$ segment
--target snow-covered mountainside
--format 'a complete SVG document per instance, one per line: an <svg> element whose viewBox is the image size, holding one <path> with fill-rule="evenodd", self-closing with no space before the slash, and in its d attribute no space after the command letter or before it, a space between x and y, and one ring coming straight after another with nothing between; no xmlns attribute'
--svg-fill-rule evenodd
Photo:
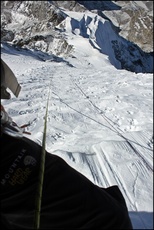
<svg viewBox="0 0 154 230"><path fill-rule="evenodd" d="M123 37L130 41L135 43L136 44L142 49L147 52L153 51L153 1L77 1L79 2L85 6L90 10L98 9L97 10L98 14L109 19L117 28L119 30L119 34Z"/></svg>
<svg viewBox="0 0 154 230"><path fill-rule="evenodd" d="M27 137L41 145L44 127L44 119L47 101L49 96L46 148L50 153L60 156L70 165L97 185L106 188L117 184L125 199L134 229L153 229L153 69L152 65L153 61L152 52L148 53L135 43L122 35L122 29L125 36L128 30L124 31L124 21L120 28L112 17L116 14L120 14L121 10L133 6L145 8L148 1L97 1L42 1L1 1L1 25L2 31L1 58L11 67L21 86L21 93L17 99L12 95L11 100L2 100L2 104L12 119L20 126L28 124L26 131L32 133ZM126 23L129 29L130 23Z"/></svg>
<svg viewBox="0 0 154 230"><path fill-rule="evenodd" d="M69 165L77 170L84 175L94 183L105 188L114 185L118 185L126 201L133 226L133 229L153 229L153 74L147 73L135 73L125 70L118 70L111 65L106 55L103 55L95 49L92 50L90 44L79 36L76 36L75 44L78 49L74 51L76 58L68 57L67 62L62 58L56 61L52 60L45 61L39 60L40 52L15 48L8 44L3 44L1 48L1 54L2 58L12 69L22 87L21 92L18 98L13 97L9 100L2 100L2 104L13 120L21 127L24 123L29 124L26 131L32 134L27 136L42 146L42 140L47 99L50 93L47 130L46 149L50 152L63 158ZM66 21L66 25L69 29L69 21ZM49 177L49 183L52 187L52 182Z"/></svg>
<svg viewBox="0 0 154 230"><path fill-rule="evenodd" d="M1 26L2 42L9 42L18 47L33 49L47 53L53 57L57 56L66 58L70 56L74 57L74 50L77 49L76 45L73 40L80 37L82 45L86 41L91 45L91 49L95 49L103 55L107 55L108 58L112 65L119 69L125 69L136 73L140 72L149 73L153 73L153 48L151 43L153 34L152 30L153 26L153 19L151 3L148 1L140 1L140 4L135 1L94 1L67 1L2 1L1 6ZM78 17L74 17L73 12L78 12ZM66 21L70 23L66 28ZM151 52L144 51L146 50Z"/></svg>

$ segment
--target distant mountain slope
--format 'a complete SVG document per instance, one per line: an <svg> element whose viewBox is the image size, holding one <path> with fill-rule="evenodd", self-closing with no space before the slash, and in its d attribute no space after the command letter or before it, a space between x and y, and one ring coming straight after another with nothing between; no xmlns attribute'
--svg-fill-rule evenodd
<svg viewBox="0 0 154 230"><path fill-rule="evenodd" d="M121 12L126 13L123 9L127 9L127 16L129 12L141 12L143 8L151 21L150 8L146 8L141 5L139 5L133 1L127 1L131 3L124 4L124 2L119 4L119 1L95 1L95 5L93 1L13 1L3 1L1 4L2 11L1 30L2 37L1 41L10 42L16 46L24 48L39 50L50 55L56 55L60 57L74 56L75 43L70 42L70 36L73 41L77 35L82 38L83 44L85 40L90 43L92 49L98 50L99 52L108 56L110 62L118 69L126 69L135 72L144 72L153 73L153 52L148 53L144 51L136 44L129 39L131 33L127 34L121 30L121 25L124 25L124 21L118 24L117 20L120 20L116 14ZM130 25L134 19L131 13L129 13L129 17L124 17L129 24ZM120 30L125 35L125 36L120 35ZM135 37L133 30L132 33L132 37ZM135 3L135 11L132 10ZM134 38L138 41L138 35ZM128 37L128 41L127 39L123 37ZM141 31L139 28L138 33ZM76 15L80 15L77 18ZM150 32L148 33L152 36Z"/></svg>
<svg viewBox="0 0 154 230"><path fill-rule="evenodd" d="M116 26L119 31L121 36L132 42L136 44L142 49L147 52L153 52L153 1L52 1L56 6L63 7L66 9L79 11L88 10L96 13L100 15L105 18L107 18ZM77 3L79 3L83 8L79 8Z"/></svg>

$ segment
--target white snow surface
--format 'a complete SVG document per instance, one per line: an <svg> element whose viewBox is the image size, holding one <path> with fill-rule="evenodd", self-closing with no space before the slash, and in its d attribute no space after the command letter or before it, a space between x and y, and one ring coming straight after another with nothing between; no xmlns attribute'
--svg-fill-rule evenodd
<svg viewBox="0 0 154 230"><path fill-rule="evenodd" d="M153 75L141 73L137 74L124 70L118 70L112 66L106 55L100 53L99 50L92 47L86 38L80 36L77 30L74 36L72 31L68 29L67 33L69 44L73 44L74 48L74 57L69 57L64 61L58 62L51 60L43 61L37 57L39 52L23 50L18 50L8 45L3 44L1 48L1 57L8 64L15 74L22 88L21 92L18 98L13 97L9 100L2 100L2 103L9 114L19 126L28 123L27 131L32 133L26 136L41 145L44 126L44 120L48 96L50 95L49 100L46 147L47 151L64 159L69 165L77 170L84 175L95 184L106 188L113 185L118 185L126 201L132 223L134 229L153 229ZM106 49L111 49L106 42ZM68 28L70 22L66 20Z"/></svg>

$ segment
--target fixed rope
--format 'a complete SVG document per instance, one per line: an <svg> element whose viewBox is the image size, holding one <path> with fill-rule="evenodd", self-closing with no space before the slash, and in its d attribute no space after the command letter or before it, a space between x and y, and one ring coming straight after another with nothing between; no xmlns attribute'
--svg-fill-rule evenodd
<svg viewBox="0 0 154 230"><path fill-rule="evenodd" d="M44 121L44 126L42 142L42 150L40 162L40 167L38 179L38 185L36 199L35 215L34 218L34 229L39 229L40 227L41 208L42 198L43 185L44 177L45 166L46 150L46 141L47 123L48 109L49 105L50 91L50 87L51 83L50 81L49 88L49 92L47 101L46 110Z"/></svg>

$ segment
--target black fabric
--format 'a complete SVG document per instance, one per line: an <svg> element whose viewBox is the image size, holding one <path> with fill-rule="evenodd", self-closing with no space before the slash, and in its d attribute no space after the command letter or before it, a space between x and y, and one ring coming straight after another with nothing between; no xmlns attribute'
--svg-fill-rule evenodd
<svg viewBox="0 0 154 230"><path fill-rule="evenodd" d="M118 187L114 186L105 189L95 185L85 177L67 164L64 160L57 156L47 152L46 154L45 169L45 174L43 188L40 229L132 229L132 227L125 201ZM1 200L1 224L4 229L34 229L34 214L39 170L39 166L41 153L41 146L26 138L18 139L8 136L4 134L1 138L1 188L0 192Z"/></svg>

